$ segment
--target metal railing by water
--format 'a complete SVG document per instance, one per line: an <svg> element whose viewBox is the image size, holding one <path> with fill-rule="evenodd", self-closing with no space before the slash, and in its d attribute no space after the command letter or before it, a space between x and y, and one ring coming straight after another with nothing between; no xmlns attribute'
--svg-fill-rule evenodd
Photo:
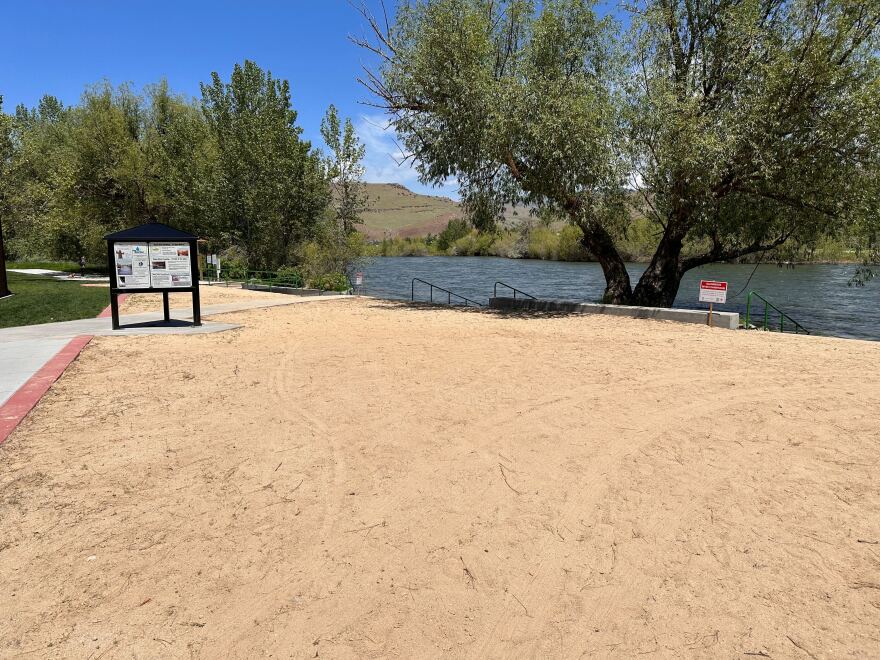
<svg viewBox="0 0 880 660"><path fill-rule="evenodd" d="M485 307L482 303L477 302L466 297L455 293L444 288L435 285L419 278L413 278L411 285L411 300L415 302L415 283L417 282L430 286L430 302L434 303L434 290L436 289L447 294L447 304L452 304L453 297L458 300L464 301L465 306L470 306L471 304L478 307Z"/></svg>
<svg viewBox="0 0 880 660"><path fill-rule="evenodd" d="M497 298L497 287L500 285L514 292L514 299L516 299L517 293L521 294L521 295L534 300L537 300L537 298L527 293L505 283L500 281L496 281L494 285L493 296Z"/></svg>
<svg viewBox="0 0 880 660"><path fill-rule="evenodd" d="M748 329L751 327L751 305L753 296L764 303L763 326L757 326L766 331L772 330L770 323L770 308L779 314L779 332L785 332L785 323L787 319L795 334L799 334L802 330L805 334L810 334L809 330L771 303L758 293L754 291L750 291L747 298L745 328Z"/></svg>
<svg viewBox="0 0 880 660"><path fill-rule="evenodd" d="M218 275L216 269L210 265L203 270L202 276L206 281L216 283L223 283L227 286L231 283L237 283L264 285L282 287L302 288L304 284L302 276L296 272L284 272L252 270L225 269Z"/></svg>

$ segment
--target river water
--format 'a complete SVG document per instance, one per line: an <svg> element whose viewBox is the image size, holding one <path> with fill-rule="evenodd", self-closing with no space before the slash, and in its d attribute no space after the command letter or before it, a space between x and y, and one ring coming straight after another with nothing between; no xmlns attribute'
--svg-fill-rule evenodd
<svg viewBox="0 0 880 660"><path fill-rule="evenodd" d="M745 316L747 292L756 291L813 333L852 338L880 340L880 281L869 282L865 287L850 287L846 285L856 268L851 265L805 265L782 269L774 265L750 265L712 264L688 272L683 280L674 306L683 308L706 309L707 305L698 302L699 279L711 279L729 282L728 304L715 307L719 311L736 311ZM373 259L360 269L364 272L364 284L368 294L391 299L410 299L412 278L419 278L485 304L492 295L494 282L502 281L538 298L590 302L599 301L604 290L604 279L599 264L510 259L487 257L387 257ZM416 300L428 300L429 287L416 283ZM628 266L634 285L644 268L641 263ZM752 301L752 318L763 318L763 303ZM447 295L435 292L435 300L445 303ZM499 295L511 295L510 291L504 292L499 286ZM778 317L770 317L775 324Z"/></svg>

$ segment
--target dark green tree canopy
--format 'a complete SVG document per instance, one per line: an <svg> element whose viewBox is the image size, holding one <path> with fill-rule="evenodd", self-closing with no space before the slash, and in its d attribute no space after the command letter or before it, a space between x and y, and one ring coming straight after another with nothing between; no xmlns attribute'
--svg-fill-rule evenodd
<svg viewBox="0 0 880 660"><path fill-rule="evenodd" d="M287 82L277 80L250 61L235 67L228 84L215 73L210 84L204 85L202 103L172 93L164 80L138 95L125 85L115 88L106 82L88 87L77 106L65 107L55 98L46 95L34 109L18 107L14 116L0 113L0 216L8 253L76 260L82 255L100 263L105 247L102 237L107 233L155 219L209 239L212 251L233 247L248 267L267 269L295 262L300 245L320 233L330 201L329 174L322 156L301 138Z"/></svg>
<svg viewBox="0 0 880 660"><path fill-rule="evenodd" d="M219 174L217 188L219 223L229 234L233 243L243 245L249 264L274 267L283 263L284 257L295 244L314 235L315 219L321 216L330 199L329 181L319 153L313 151L309 142L301 140L302 129L296 125L297 114L292 107L288 81L275 79L252 62L246 61L243 66L236 64L229 83L224 83L217 73L212 74L212 84L202 86L202 108L217 142Z"/></svg>

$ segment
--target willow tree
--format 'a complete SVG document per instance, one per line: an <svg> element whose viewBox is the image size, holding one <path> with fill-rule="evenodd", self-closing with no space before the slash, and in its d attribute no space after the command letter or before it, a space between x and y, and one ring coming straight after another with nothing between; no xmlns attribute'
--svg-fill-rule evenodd
<svg viewBox="0 0 880 660"><path fill-rule="evenodd" d="M650 212L663 229L657 250L634 292L634 303L672 305L682 275L693 267L774 249L791 240L807 244L864 220L867 214L876 214L878 157L876 109L880 100L877 51L880 3L845 0L651 0L640 2L632 18L632 64L625 117L633 168ZM699 249L682 256L686 240Z"/></svg>
<svg viewBox="0 0 880 660"><path fill-rule="evenodd" d="M877 147L866 138L871 104L877 100L877 4L833 0L639 0L633 8L628 32L597 16L588 0L406 0L399 5L393 25L364 12L376 39L358 41L379 56L381 64L362 79L385 109L426 183L458 177L465 197L495 204L522 203L563 213L582 229L584 245L604 269L608 302L671 306L684 273L695 266L773 249L794 237L809 240L849 222L858 203L858 182L872 166ZM625 207L635 185L658 228L657 251L634 288L615 241L631 219Z"/></svg>

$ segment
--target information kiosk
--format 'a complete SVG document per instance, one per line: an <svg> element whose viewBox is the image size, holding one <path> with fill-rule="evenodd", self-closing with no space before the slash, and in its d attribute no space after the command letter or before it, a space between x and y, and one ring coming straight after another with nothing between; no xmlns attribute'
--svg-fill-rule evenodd
<svg viewBox="0 0 880 660"><path fill-rule="evenodd" d="M108 244L108 265L110 277L110 303L113 329L120 329L118 302L118 295L132 293L163 293L164 322L171 322L168 295L171 291L192 293L193 325L201 326L200 313L198 252L198 237L161 223L153 222L104 236Z"/></svg>

